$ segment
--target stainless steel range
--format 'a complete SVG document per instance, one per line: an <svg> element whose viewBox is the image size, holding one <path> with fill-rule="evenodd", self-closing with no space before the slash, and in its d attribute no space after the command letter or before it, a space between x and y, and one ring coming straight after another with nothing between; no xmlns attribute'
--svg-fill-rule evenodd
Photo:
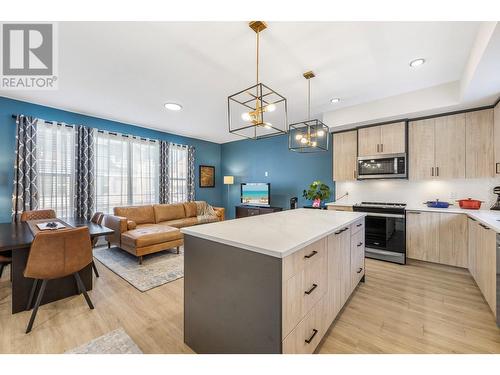
<svg viewBox="0 0 500 375"><path fill-rule="evenodd" d="M406 264L406 229L405 210L406 204L400 203L372 202L363 202L352 207L354 211L367 213L365 229L365 251L366 257L403 264Z"/></svg>

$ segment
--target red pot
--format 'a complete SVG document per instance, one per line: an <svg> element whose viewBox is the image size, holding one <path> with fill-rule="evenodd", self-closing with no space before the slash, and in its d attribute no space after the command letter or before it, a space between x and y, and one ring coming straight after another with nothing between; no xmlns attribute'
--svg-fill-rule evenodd
<svg viewBox="0 0 500 375"><path fill-rule="evenodd" d="M480 209L481 205L484 202L482 201L477 200L469 198L467 199L456 200L459 204L459 207L465 209Z"/></svg>

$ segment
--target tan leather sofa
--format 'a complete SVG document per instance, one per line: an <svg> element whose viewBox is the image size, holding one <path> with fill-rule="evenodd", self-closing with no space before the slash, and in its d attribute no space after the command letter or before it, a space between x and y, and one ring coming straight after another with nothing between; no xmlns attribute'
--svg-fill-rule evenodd
<svg viewBox="0 0 500 375"><path fill-rule="evenodd" d="M142 256L172 248L176 248L179 253L179 246L183 245L183 236L179 228L196 225L200 223L197 216L197 206L195 202L174 204L160 204L140 206L114 207L114 215L106 215L104 225L114 230L113 235L105 236L109 246L115 245L133 255L137 256L140 264L142 263ZM203 218L203 223L224 220L224 208L214 207L216 216Z"/></svg>

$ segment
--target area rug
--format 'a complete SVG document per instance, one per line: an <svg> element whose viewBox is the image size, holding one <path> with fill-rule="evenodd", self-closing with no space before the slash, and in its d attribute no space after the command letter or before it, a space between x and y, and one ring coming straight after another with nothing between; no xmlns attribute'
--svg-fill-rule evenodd
<svg viewBox="0 0 500 375"><path fill-rule="evenodd" d="M168 250L161 252L144 256L142 265L139 265L136 257L116 247L109 248L105 247L94 248L94 257L101 263L113 272L121 277L137 289L143 292L183 277L184 275L184 262L183 247L180 248L180 254L176 254L175 249Z"/></svg>
<svg viewBox="0 0 500 375"><path fill-rule="evenodd" d="M99 337L87 343L64 353L66 354L144 354L122 328L119 328L105 335Z"/></svg>

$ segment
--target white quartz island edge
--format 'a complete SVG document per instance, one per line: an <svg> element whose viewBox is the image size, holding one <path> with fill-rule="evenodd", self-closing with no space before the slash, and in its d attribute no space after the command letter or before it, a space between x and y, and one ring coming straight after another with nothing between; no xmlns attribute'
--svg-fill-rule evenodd
<svg viewBox="0 0 500 375"><path fill-rule="evenodd" d="M308 245L352 223L367 215L360 212L345 212L302 208L300 209L283 211L274 213L212 223L183 228L180 231L185 234L279 258L283 258Z"/></svg>

